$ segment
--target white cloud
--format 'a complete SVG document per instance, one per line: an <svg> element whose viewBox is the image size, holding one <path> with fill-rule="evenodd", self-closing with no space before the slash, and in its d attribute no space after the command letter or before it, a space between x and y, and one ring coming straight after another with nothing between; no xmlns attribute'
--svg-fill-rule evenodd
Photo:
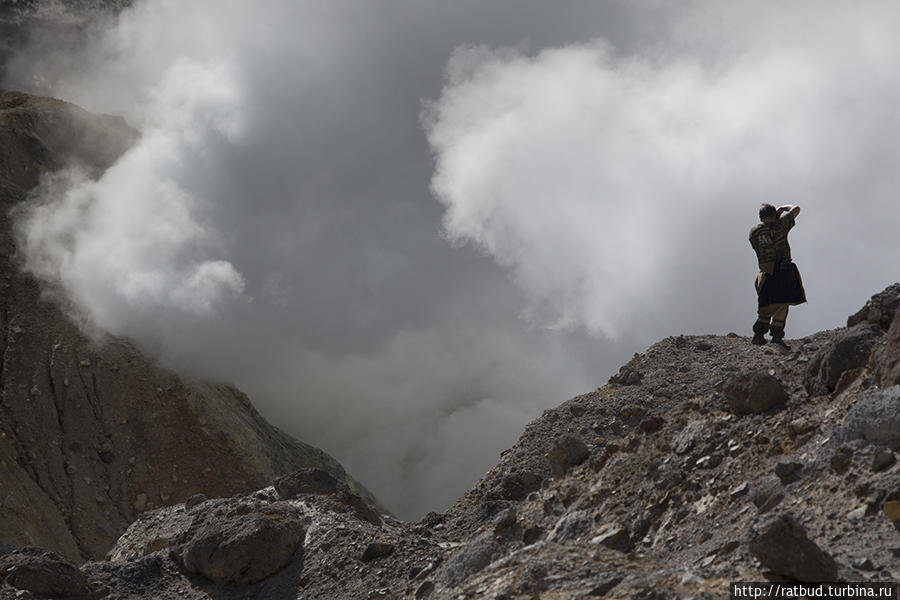
<svg viewBox="0 0 900 600"><path fill-rule="evenodd" d="M659 332L659 321L696 331L736 329L736 317L753 318L741 298L749 294L754 258L745 237L760 202L805 204L797 232L808 229L811 235L795 234L795 258L815 289L812 300L847 289L847 282L834 280L835 265L863 289L854 302L885 284L885 272L862 273L853 266L871 264L868 253L854 251L854 237L863 236L871 243L872 213L885 203L898 182L895 169L877 157L897 155L894 108L900 86L887 77L900 67L900 42L890 34L898 19L896 6L883 3L870 11L781 7L741 22L741 10L717 10L709 5L679 21L678 38L641 54L621 56L601 41L543 50L533 55L481 47L458 49L447 68L447 80L439 99L427 106L424 120L437 163L431 187L446 208L444 227L451 240L474 243L511 271L517 283L532 298L535 318L546 324L578 325L611 338L632 330ZM833 327L833 313L819 307L810 323ZM899 243L880 234L878 255L895 253ZM719 23L727 38L708 28Z"/></svg>

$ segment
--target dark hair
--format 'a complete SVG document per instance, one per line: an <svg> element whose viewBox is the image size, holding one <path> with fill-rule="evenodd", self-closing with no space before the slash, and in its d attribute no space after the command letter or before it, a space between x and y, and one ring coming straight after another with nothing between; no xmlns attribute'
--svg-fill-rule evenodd
<svg viewBox="0 0 900 600"><path fill-rule="evenodd" d="M766 203L761 205L759 212L759 216L760 220L764 220L777 217L777 213L776 209L773 205Z"/></svg>

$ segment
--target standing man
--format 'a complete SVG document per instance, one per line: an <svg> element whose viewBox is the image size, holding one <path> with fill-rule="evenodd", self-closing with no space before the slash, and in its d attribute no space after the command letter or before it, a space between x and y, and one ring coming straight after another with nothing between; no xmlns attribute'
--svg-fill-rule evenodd
<svg viewBox="0 0 900 600"><path fill-rule="evenodd" d="M763 204L759 211L760 223L751 228L749 238L751 245L757 254L759 269L755 284L758 297L758 318L753 327L754 336L751 343L758 345L766 343L765 334L771 331L771 342L789 350L784 341L784 329L789 306L806 302L806 297L799 271L791 259L791 252L788 240L788 231L795 226L795 219L800 211L800 206L786 205L776 208L770 204Z"/></svg>

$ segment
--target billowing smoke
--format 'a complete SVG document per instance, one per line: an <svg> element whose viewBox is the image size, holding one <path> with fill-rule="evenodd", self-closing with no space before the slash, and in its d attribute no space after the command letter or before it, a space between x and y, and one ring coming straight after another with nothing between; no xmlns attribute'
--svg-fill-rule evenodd
<svg viewBox="0 0 900 600"><path fill-rule="evenodd" d="M693 2L677 11L667 3L504 0L333 2L210 0L138 0L115 18L95 19L81 38L34 32L27 47L6 65L6 86L59 96L95 111L124 115L142 133L139 142L96 182L74 171L46 181L19 223L30 269L61 286L80 309L79 318L113 334L131 336L169 365L237 383L277 426L332 453L402 517L414 517L446 505L476 480L539 411L604 382L631 353L668 334L746 332L754 317L754 258L745 237L761 201L804 206L791 240L812 302L789 317L788 336L837 325L870 294L896 279L895 176L898 43L893 40L900 10L887 1L852 10L837 3L803 2L759 10L756 3Z"/></svg>
<svg viewBox="0 0 900 600"><path fill-rule="evenodd" d="M898 277L889 265L900 249L893 219L882 219L900 183L892 164L898 153L896 104L900 88L891 75L900 65L900 42L890 33L900 20L900 10L890 3L875 3L867 12L830 4L801 3L790 8L756 11L736 5L710 5L673 22L674 36L664 45L621 57L603 40L525 53L479 46L458 48L449 62L445 89L427 111L428 136L438 158L432 189L447 209L443 224L452 239L481 247L511 272L531 300L532 312L544 323L585 327L594 334L616 337L625 331L660 332L660 324L692 331L745 330L753 298L748 276L755 265L745 234L761 201L805 207L794 234L795 258L807 277L812 306L795 311L794 334L834 324L866 295Z"/></svg>

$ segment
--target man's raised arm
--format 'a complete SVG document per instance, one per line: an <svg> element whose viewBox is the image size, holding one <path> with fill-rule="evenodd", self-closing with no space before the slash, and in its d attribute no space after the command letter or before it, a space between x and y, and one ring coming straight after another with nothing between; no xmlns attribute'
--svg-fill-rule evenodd
<svg viewBox="0 0 900 600"><path fill-rule="evenodd" d="M777 213L779 216L784 212L791 212L793 217L796 218L800 211L800 207L793 205L784 205L777 208Z"/></svg>

